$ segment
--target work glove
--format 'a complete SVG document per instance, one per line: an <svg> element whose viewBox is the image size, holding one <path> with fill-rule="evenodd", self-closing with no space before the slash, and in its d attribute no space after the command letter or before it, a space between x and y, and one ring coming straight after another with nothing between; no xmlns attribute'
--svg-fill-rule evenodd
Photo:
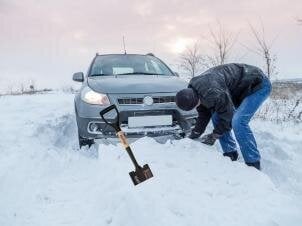
<svg viewBox="0 0 302 226"><path fill-rule="evenodd" d="M197 132L193 130L192 130L190 135L188 137L191 139L196 139L200 137L201 135L201 133Z"/></svg>
<svg viewBox="0 0 302 226"><path fill-rule="evenodd" d="M217 134L213 133L209 133L211 134L204 135L201 139L202 144L203 143L211 146L214 145L214 144L217 138L218 140L222 135Z"/></svg>

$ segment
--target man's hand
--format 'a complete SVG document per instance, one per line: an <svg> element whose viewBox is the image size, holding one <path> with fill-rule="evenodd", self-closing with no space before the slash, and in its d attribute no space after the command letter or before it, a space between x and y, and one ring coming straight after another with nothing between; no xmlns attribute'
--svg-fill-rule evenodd
<svg viewBox="0 0 302 226"><path fill-rule="evenodd" d="M217 134L213 133L210 134L205 135L201 138L201 142L208 145L212 145L210 146L214 145L214 144L217 138L218 140L222 135Z"/></svg>
<svg viewBox="0 0 302 226"><path fill-rule="evenodd" d="M197 132L193 130L192 130L190 135L188 137L191 139L196 139L200 137L201 135L201 133Z"/></svg>

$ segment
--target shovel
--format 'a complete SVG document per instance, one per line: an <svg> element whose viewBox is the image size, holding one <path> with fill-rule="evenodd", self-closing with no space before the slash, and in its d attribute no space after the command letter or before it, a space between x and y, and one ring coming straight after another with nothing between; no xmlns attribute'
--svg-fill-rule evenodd
<svg viewBox="0 0 302 226"><path fill-rule="evenodd" d="M111 105L100 112L100 115L106 124L111 126L116 131L116 135L117 135L120 141L126 150L129 156L135 167L135 171L130 172L129 174L134 184L135 185L136 185L152 177L153 177L152 171L151 170L148 165L149 164L146 164L142 167L138 164L131 149L125 136L123 131L121 130L119 120L119 112L116 106L115 105ZM110 122L106 119L105 114L106 114L113 111L114 110L116 114L117 115L115 120L111 122Z"/></svg>

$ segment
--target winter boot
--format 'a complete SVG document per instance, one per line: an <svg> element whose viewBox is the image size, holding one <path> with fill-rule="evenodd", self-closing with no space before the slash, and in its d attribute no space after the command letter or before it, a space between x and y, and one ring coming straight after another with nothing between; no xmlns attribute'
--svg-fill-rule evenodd
<svg viewBox="0 0 302 226"><path fill-rule="evenodd" d="M260 171L261 170L260 161L256 161L258 162L250 163L246 163L246 165L253 167L259 170Z"/></svg>
<svg viewBox="0 0 302 226"><path fill-rule="evenodd" d="M223 156L228 157L233 161L236 161L238 158L238 152L236 151L231 151L233 152L229 152L223 153Z"/></svg>

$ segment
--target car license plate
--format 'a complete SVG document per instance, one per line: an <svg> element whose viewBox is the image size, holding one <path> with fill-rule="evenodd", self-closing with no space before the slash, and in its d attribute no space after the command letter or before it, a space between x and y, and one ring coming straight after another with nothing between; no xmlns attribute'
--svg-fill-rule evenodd
<svg viewBox="0 0 302 226"><path fill-rule="evenodd" d="M172 124L172 115L160 115L158 116L146 116L132 117L128 117L128 127L131 128L143 127L162 126L171 126Z"/></svg>

